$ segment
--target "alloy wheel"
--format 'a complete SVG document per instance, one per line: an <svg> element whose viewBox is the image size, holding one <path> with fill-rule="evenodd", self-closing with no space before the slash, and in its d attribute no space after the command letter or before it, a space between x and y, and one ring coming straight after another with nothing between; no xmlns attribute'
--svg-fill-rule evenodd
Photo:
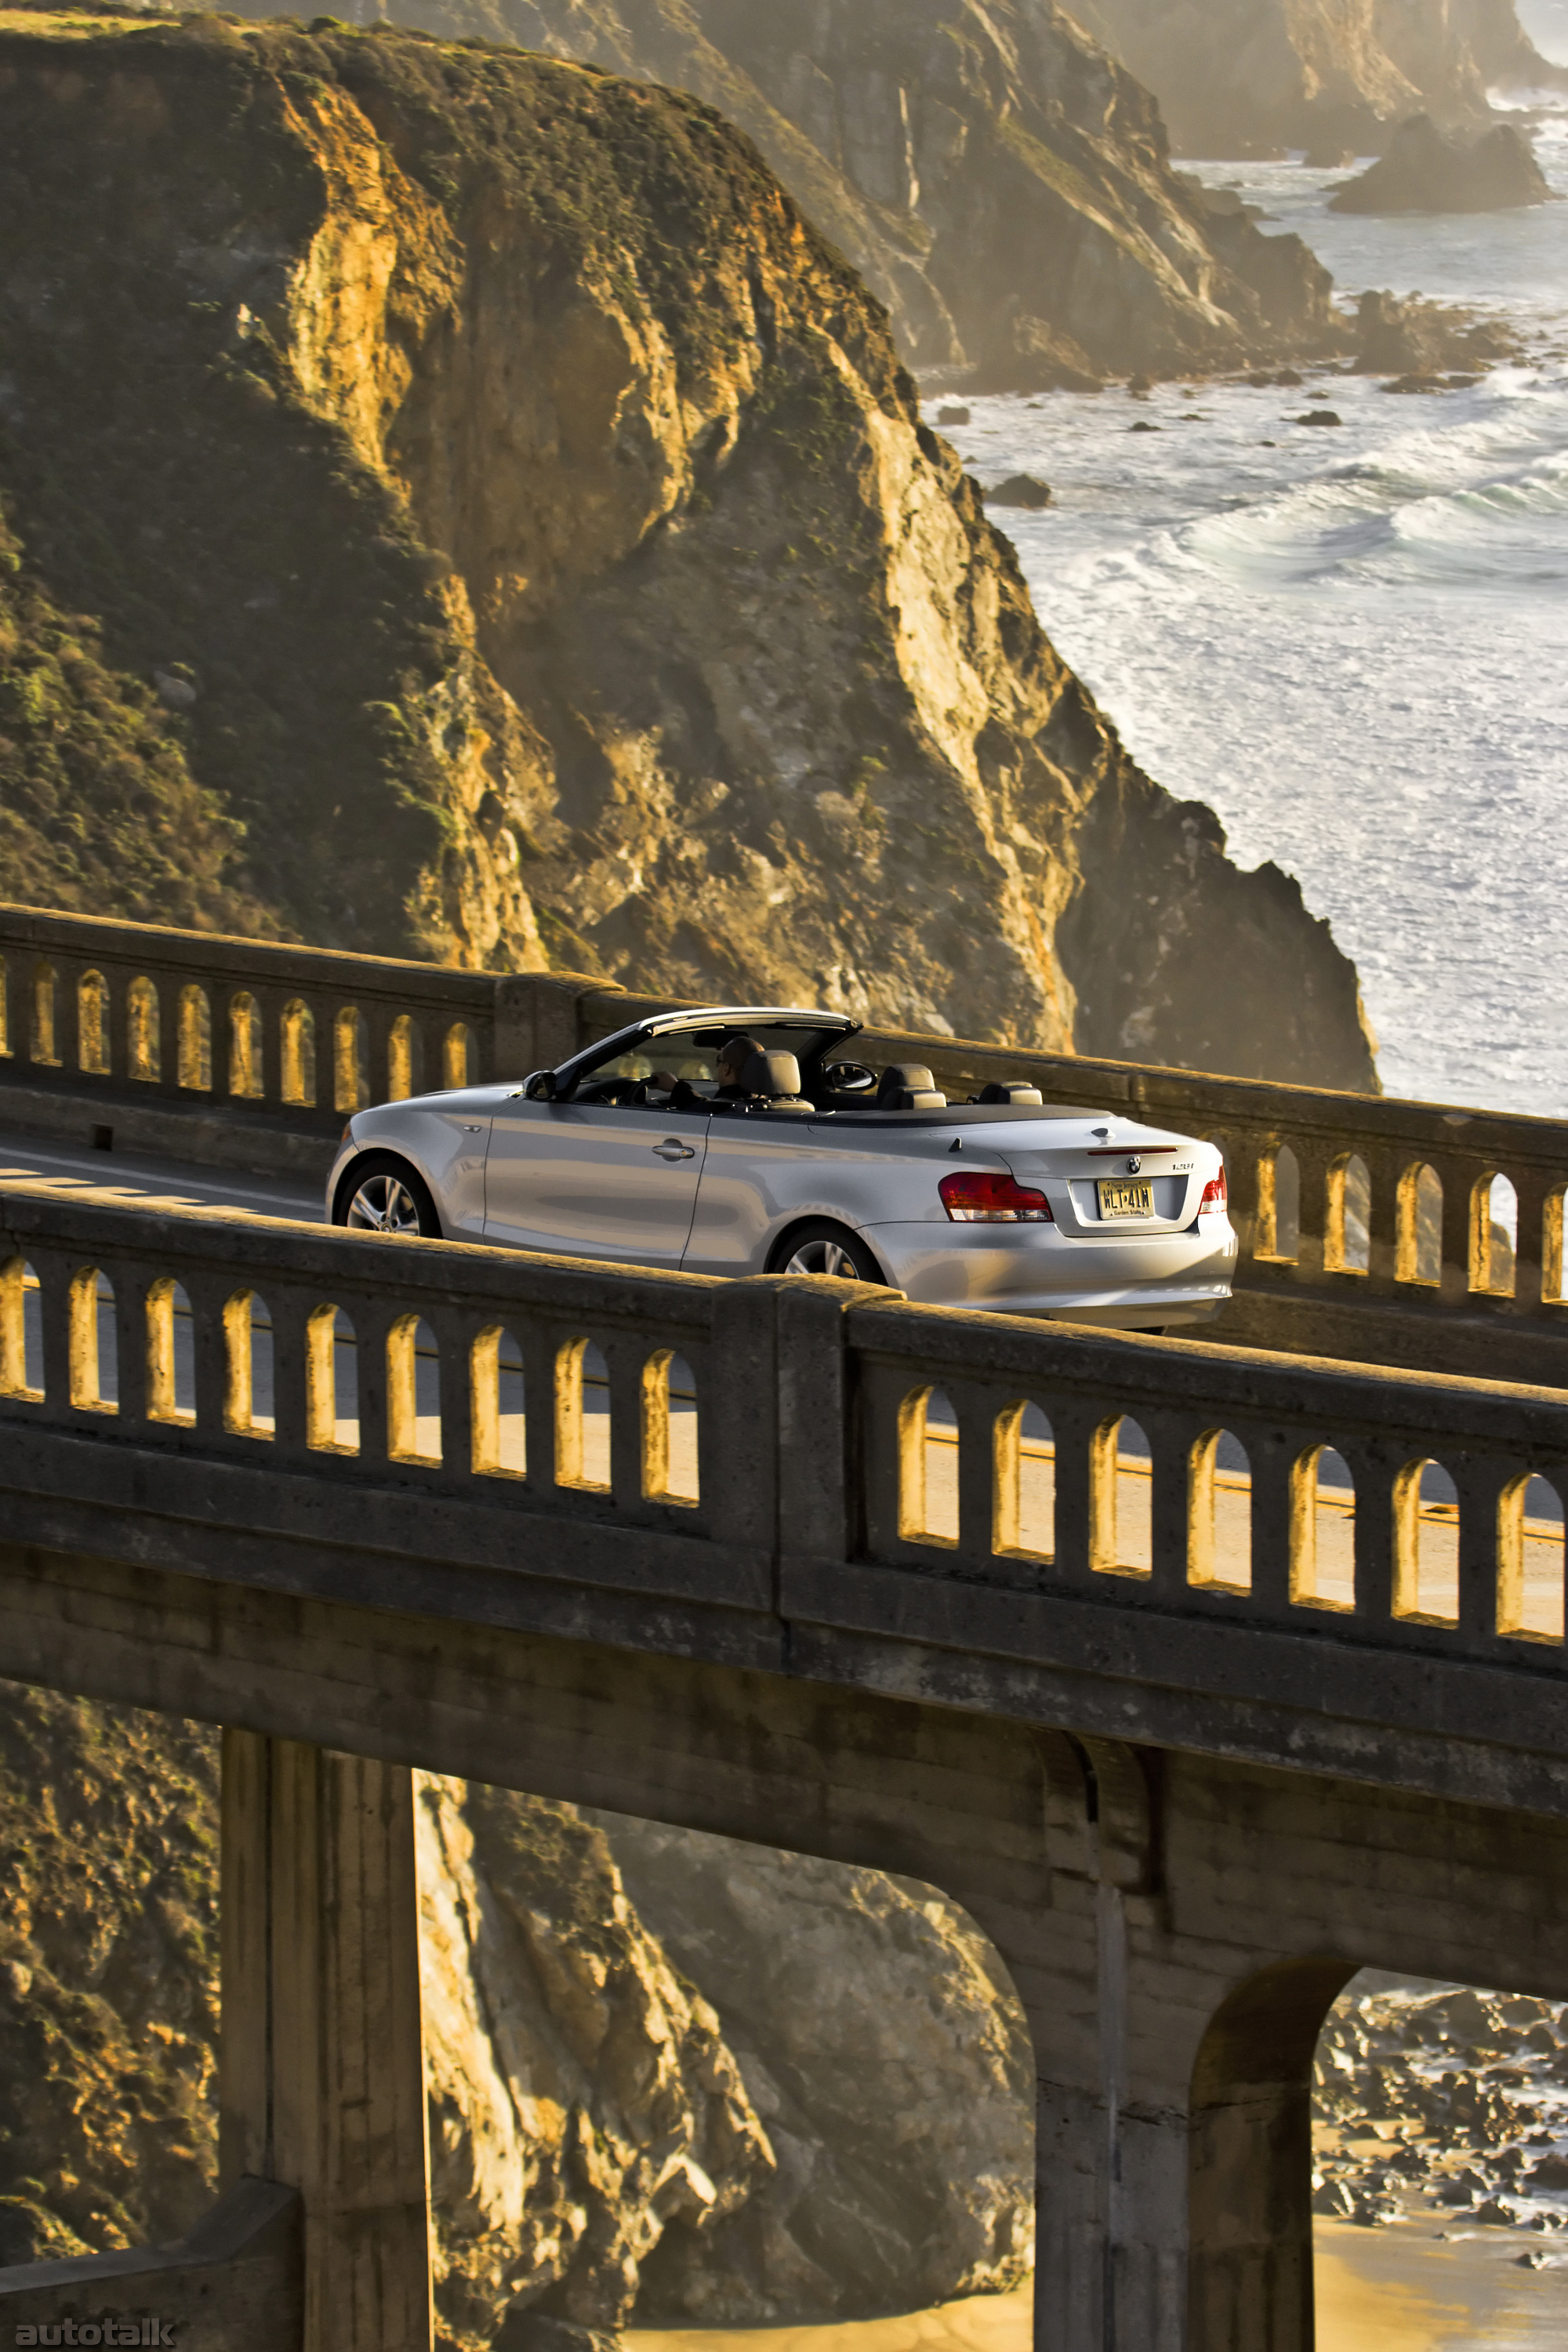
<svg viewBox="0 0 1568 2352"><path fill-rule="evenodd" d="M821 1275L854 1280L862 1278L851 1255L843 1245L828 1237L823 1236L805 1241L789 1259L783 1271L795 1275Z"/></svg>
<svg viewBox="0 0 1568 2352"><path fill-rule="evenodd" d="M421 1231L419 1209L411 1192L399 1179L387 1173L368 1177L353 1194L345 1221L349 1227L371 1230L392 1235L418 1237Z"/></svg>

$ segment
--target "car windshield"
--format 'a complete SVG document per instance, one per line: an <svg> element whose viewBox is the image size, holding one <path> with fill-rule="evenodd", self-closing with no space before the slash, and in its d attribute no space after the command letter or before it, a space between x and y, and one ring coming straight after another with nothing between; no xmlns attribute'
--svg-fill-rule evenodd
<svg viewBox="0 0 1568 2352"><path fill-rule="evenodd" d="M662 1031L607 1055L605 1059L577 1072L574 1090L578 1096L610 1080L651 1083L660 1077L684 1083L700 1095L713 1097L721 1082L717 1055L727 1040L738 1037L752 1038L766 1050L794 1054L807 1083L822 1049L842 1040L843 1032L812 1024L756 1020Z"/></svg>

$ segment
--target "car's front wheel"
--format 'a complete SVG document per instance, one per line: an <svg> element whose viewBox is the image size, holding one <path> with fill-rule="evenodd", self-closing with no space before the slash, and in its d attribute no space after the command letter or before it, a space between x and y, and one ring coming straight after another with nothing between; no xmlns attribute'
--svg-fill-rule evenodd
<svg viewBox="0 0 1568 2352"><path fill-rule="evenodd" d="M882 1286L886 1282L882 1270L865 1244L843 1227L822 1221L799 1228L787 1237L776 1254L769 1270L775 1273L821 1275Z"/></svg>
<svg viewBox="0 0 1568 2352"><path fill-rule="evenodd" d="M389 1153L370 1154L352 1167L340 1185L334 1207L333 1223L353 1229L374 1231L389 1236L441 1238L441 1227L434 1201L424 1181L407 1163Z"/></svg>

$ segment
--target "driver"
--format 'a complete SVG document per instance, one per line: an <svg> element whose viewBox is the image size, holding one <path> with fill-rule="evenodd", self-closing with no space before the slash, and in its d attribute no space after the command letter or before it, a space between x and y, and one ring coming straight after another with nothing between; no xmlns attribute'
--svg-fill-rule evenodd
<svg viewBox="0 0 1568 2352"><path fill-rule="evenodd" d="M720 1049L717 1058L720 1076L715 1100L746 1100L746 1091L742 1083L742 1075L750 1057L764 1050L754 1037L739 1034L726 1040Z"/></svg>

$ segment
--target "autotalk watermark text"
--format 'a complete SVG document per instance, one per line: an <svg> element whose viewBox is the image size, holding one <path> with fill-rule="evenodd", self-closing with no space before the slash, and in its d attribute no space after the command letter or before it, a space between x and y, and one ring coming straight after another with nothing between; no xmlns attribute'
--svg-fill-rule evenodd
<svg viewBox="0 0 1568 2352"><path fill-rule="evenodd" d="M53 2324L17 2326L13 2338L16 2347L153 2347L176 2346L176 2323L163 2321L157 2317L139 2317L106 2314L94 2322L68 2319Z"/></svg>

